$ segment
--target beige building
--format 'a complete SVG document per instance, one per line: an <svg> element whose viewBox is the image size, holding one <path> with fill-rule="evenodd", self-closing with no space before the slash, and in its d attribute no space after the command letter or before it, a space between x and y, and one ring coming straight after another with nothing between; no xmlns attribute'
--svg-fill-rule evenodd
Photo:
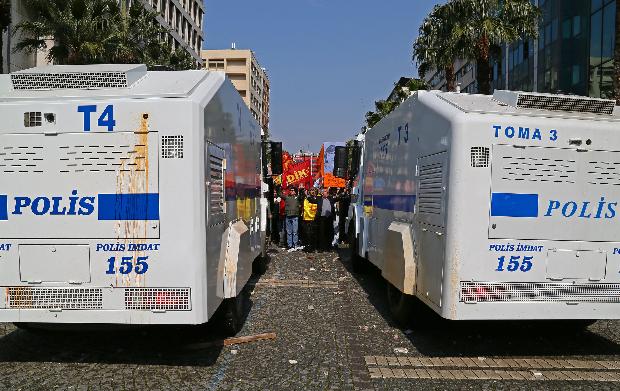
<svg viewBox="0 0 620 391"><path fill-rule="evenodd" d="M205 69L216 71L224 71L242 97L254 116L260 124L265 134L268 134L269 125L270 91L270 85L267 73L259 64L254 54L251 50L245 50L229 49L227 50L202 50L202 57Z"/></svg>

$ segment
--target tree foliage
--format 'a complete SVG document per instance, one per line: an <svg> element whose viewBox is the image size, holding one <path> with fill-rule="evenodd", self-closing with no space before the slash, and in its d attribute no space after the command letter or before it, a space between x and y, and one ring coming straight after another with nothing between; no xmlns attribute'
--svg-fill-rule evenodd
<svg viewBox="0 0 620 391"><path fill-rule="evenodd" d="M4 72L3 65L4 60L3 55L4 50L3 45L2 34L7 31L8 28L11 23L12 19L11 14L11 0L0 0L0 74Z"/></svg>
<svg viewBox="0 0 620 391"><path fill-rule="evenodd" d="M375 102L375 111L370 111L365 114L366 125L366 129L372 128L383 118L389 114L410 96L410 93L419 90L426 90L428 87L426 83L422 80L413 78L408 81L406 85L398 87L398 83L395 83L396 91L396 99L392 100L379 100Z"/></svg>
<svg viewBox="0 0 620 391"><path fill-rule="evenodd" d="M447 4L435 6L419 28L419 35L413 46L413 58L417 62L420 76L432 69L442 70L445 75L448 91L455 91L455 81L454 62L458 57L476 61L478 89L480 93L490 94L492 77L490 63L493 58L499 56L501 45L514 42L520 39L530 39L538 37L538 25L541 15L540 9L533 5L530 0L451 0Z"/></svg>
<svg viewBox="0 0 620 391"><path fill-rule="evenodd" d="M431 12L424 20L419 29L419 34L413 45L413 60L418 64L418 72L421 77L424 77L426 73L432 69L443 70L445 75L447 91L455 91L455 80L454 63L455 59L461 57L465 54L464 41L459 39L454 33L453 27L457 22L458 16L454 7L442 6L436 5Z"/></svg>
<svg viewBox="0 0 620 391"><path fill-rule="evenodd" d="M490 61L493 55L493 48L499 48L501 45L514 42L520 39L532 39L538 37L538 27L541 14L540 9L532 4L530 0L452 0L444 6L449 9L448 13L459 16L453 20L452 31L452 37L455 41L460 42L467 58L476 60L478 88L480 93L491 94L491 83L492 79Z"/></svg>
<svg viewBox="0 0 620 391"><path fill-rule="evenodd" d="M55 64L67 64L74 65L108 63L143 63L149 66L160 65L175 69L186 69L195 68L196 64L189 53L183 50L173 51L170 45L163 40L168 31L155 21L156 12L147 9L139 2L135 2L129 9L115 0L24 0L27 8L34 17L18 24L17 28L24 38L16 44L16 50L32 51L41 50L46 51L47 60ZM53 46L48 51L47 42L52 42Z"/></svg>
<svg viewBox="0 0 620 391"><path fill-rule="evenodd" d="M374 127L380 120L389 114L397 107L399 103L393 101L379 100L375 102L375 111L371 111L367 112L365 116L367 127L370 128Z"/></svg>

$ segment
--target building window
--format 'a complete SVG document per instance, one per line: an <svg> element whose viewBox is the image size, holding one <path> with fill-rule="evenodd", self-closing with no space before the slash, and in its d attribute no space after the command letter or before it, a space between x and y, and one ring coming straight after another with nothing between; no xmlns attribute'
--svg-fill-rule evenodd
<svg viewBox="0 0 620 391"><path fill-rule="evenodd" d="M581 32L581 16L579 15L577 15L573 17L572 26L572 33L573 37L574 37L578 36Z"/></svg>
<svg viewBox="0 0 620 391"><path fill-rule="evenodd" d="M592 0L592 7L590 41L590 51L589 96L604 98L613 98L613 54L615 42L615 22L616 2L607 0Z"/></svg>
<svg viewBox="0 0 620 391"><path fill-rule="evenodd" d="M581 70L579 65L575 64L572 68L572 77L571 79L572 85L575 85L579 83L580 81L580 76Z"/></svg>
<svg viewBox="0 0 620 391"><path fill-rule="evenodd" d="M609 60L613 59L615 31L615 25L616 3L611 3L603 8L602 43L602 62L605 62Z"/></svg>
<svg viewBox="0 0 620 391"><path fill-rule="evenodd" d="M211 70L219 70L221 71L225 69L224 60L222 59L216 59L212 60L209 60L208 63L208 69Z"/></svg>

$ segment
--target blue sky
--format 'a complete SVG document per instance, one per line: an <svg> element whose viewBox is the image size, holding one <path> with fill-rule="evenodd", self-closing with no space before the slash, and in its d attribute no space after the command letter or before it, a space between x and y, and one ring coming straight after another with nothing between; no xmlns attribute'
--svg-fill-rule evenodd
<svg viewBox="0 0 620 391"><path fill-rule="evenodd" d="M232 42L236 42L238 49L252 49L263 67L267 68L271 84L271 118L270 131L274 140L284 141L284 147L290 151L309 148L318 152L323 141L342 141L352 138L363 124L364 114L373 108L374 100L385 99L400 76L414 76L418 73L411 59L411 47L421 21L437 1L417 0L222 0L207 0L206 4L205 27L205 45L207 49L229 48Z"/></svg>

